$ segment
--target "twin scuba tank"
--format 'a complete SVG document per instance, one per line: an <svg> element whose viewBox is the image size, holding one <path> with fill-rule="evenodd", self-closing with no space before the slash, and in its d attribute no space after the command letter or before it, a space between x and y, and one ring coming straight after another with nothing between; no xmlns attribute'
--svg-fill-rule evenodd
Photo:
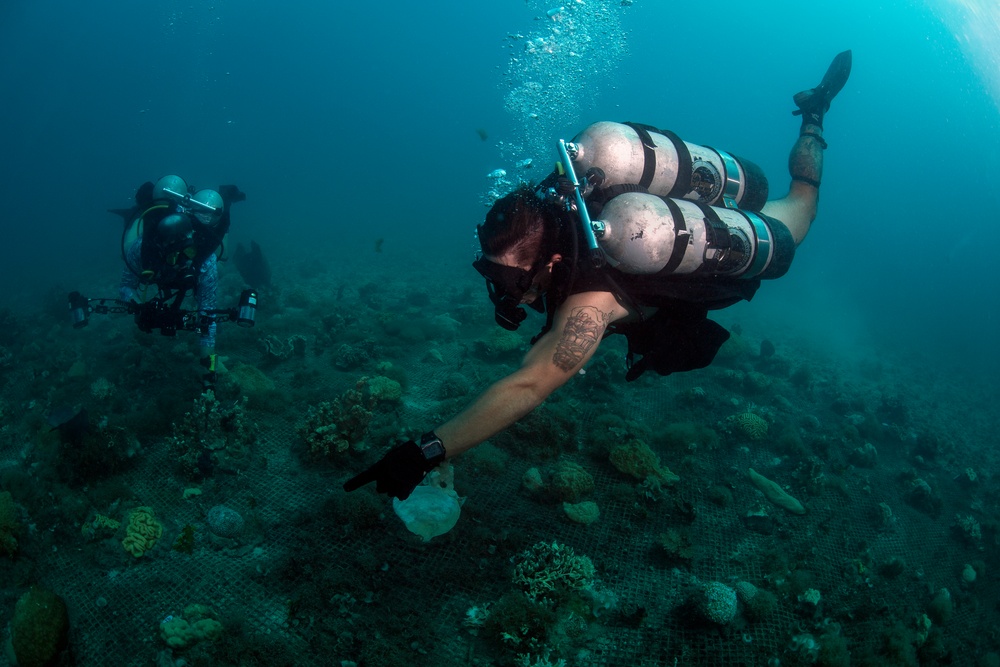
<svg viewBox="0 0 1000 667"><path fill-rule="evenodd" d="M783 223L758 212L767 201L768 183L763 171L753 163L719 150L685 142L671 132L631 123L598 122L584 129L565 146L573 171L578 175L585 200L604 206L591 224L599 247L610 265L628 274L712 275L746 279L779 277L788 270L796 245Z"/></svg>

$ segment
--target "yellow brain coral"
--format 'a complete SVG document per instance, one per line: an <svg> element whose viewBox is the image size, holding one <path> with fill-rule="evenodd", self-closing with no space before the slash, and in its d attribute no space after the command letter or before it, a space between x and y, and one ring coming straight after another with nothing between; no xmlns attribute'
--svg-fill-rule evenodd
<svg viewBox="0 0 1000 667"><path fill-rule="evenodd" d="M743 435L752 440L762 440L767 434L768 428L768 424L765 419L748 409L745 412L731 416L727 420L734 428L738 433Z"/></svg>
<svg viewBox="0 0 1000 667"><path fill-rule="evenodd" d="M163 525L155 519L152 508L142 506L134 509L130 514L125 537L122 542L123 548L137 559L153 547L162 535Z"/></svg>
<svg viewBox="0 0 1000 667"><path fill-rule="evenodd" d="M110 517L97 513L92 521L84 523L81 527L81 532L87 539L94 539L98 537L110 537L120 528L120 522Z"/></svg>

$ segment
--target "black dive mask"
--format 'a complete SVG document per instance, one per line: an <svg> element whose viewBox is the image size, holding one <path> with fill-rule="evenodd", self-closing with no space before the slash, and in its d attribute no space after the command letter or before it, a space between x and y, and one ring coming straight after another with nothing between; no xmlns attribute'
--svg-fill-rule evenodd
<svg viewBox="0 0 1000 667"><path fill-rule="evenodd" d="M486 280L489 298L495 307L495 319L498 325L510 331L515 331L527 316L527 312L521 307L521 300L531 287L535 271L529 271L516 267L508 267L489 260L480 256L472 265ZM527 305L541 314L545 311L544 300L540 296Z"/></svg>

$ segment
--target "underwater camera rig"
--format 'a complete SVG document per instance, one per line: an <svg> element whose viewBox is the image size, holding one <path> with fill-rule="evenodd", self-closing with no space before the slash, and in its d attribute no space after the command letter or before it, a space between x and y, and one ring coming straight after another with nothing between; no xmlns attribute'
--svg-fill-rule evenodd
<svg viewBox="0 0 1000 667"><path fill-rule="evenodd" d="M170 303L170 297L158 297L142 303L129 302L108 298L88 298L76 291L68 295L71 320L76 330L88 326L90 314L133 314L139 330L148 333L158 329L163 336L174 336L178 330L205 333L213 322L235 321L238 326L249 328L255 325L257 302L257 291L247 288L241 294L236 308L209 310L202 314L195 310L185 310L175 307L177 301Z"/></svg>

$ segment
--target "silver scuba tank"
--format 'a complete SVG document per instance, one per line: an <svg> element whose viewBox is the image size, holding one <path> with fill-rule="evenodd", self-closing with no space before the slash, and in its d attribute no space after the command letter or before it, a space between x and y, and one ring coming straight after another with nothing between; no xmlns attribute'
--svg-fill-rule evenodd
<svg viewBox="0 0 1000 667"><path fill-rule="evenodd" d="M593 123L576 135L566 147L575 170L582 182L588 169L597 168L603 172L603 180L595 187L605 190L613 186L629 184L640 185L652 194L753 211L761 209L767 199L768 183L763 171L755 164L722 151L686 142L671 132L637 124L606 122Z"/></svg>
<svg viewBox="0 0 1000 667"><path fill-rule="evenodd" d="M760 213L705 205L685 200L660 197L650 194L633 192L616 196L606 203L599 219L592 222L597 241L610 265L625 273L644 274L722 276L747 279L779 277L786 272L794 255L795 243L789 231L781 222Z"/></svg>

